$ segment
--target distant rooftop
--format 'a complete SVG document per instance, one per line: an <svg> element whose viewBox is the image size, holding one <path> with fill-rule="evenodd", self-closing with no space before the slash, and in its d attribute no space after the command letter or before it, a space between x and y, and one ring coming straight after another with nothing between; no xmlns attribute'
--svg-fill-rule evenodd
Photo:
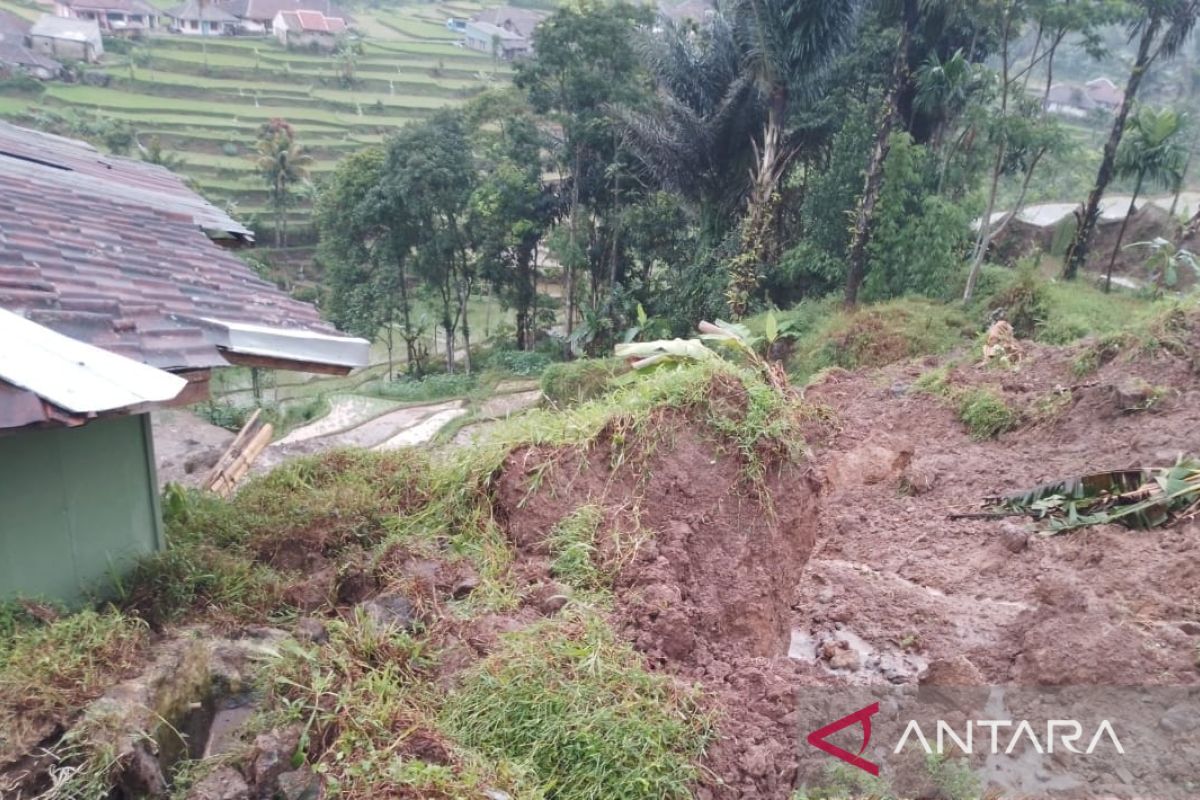
<svg viewBox="0 0 1200 800"><path fill-rule="evenodd" d="M187 2L164 11L164 15L170 18L188 21L200 21L234 23L238 21L237 17L215 4L198 0L187 0Z"/></svg>
<svg viewBox="0 0 1200 800"><path fill-rule="evenodd" d="M144 0L58 0L61 4L76 10L114 11L127 14L144 15L155 15L159 13L158 9Z"/></svg>
<svg viewBox="0 0 1200 800"><path fill-rule="evenodd" d="M347 27L345 20L339 17L329 17L319 11L300 10L280 12L284 23L289 29L309 32L330 33L339 33L345 31Z"/></svg>
<svg viewBox="0 0 1200 800"><path fill-rule="evenodd" d="M474 15L471 20L477 23L485 23L514 32L525 38L531 38L534 30L538 24L549 16L547 12L509 6L500 6L486 9Z"/></svg>

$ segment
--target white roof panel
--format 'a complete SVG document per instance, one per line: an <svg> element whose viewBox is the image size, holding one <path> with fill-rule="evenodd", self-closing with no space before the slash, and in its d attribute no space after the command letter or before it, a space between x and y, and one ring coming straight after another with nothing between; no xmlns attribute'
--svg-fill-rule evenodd
<svg viewBox="0 0 1200 800"><path fill-rule="evenodd" d="M219 346L236 353L303 362L337 365L351 368L364 367L369 364L370 344L366 339L325 334L302 329L289 329L205 318L204 321L215 328L211 339Z"/></svg>
<svg viewBox="0 0 1200 800"><path fill-rule="evenodd" d="M58 407L77 414L97 413L168 401L176 397L187 384L186 379L57 333L10 311L0 309L0 380L29 391Z"/></svg>

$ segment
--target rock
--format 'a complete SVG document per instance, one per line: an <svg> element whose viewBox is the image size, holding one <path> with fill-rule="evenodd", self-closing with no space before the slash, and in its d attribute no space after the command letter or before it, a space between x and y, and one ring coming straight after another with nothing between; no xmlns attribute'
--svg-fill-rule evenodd
<svg viewBox="0 0 1200 800"><path fill-rule="evenodd" d="M986 682L980 670L967 657L959 655L951 658L934 660L929 665L925 673L920 679L919 683L923 686L968 687L984 686Z"/></svg>
<svg viewBox="0 0 1200 800"><path fill-rule="evenodd" d="M186 800L249 800L251 795L249 787L242 775L236 770L229 766L220 766L193 786L186 796Z"/></svg>
<svg viewBox="0 0 1200 800"><path fill-rule="evenodd" d="M398 594L381 595L372 600L361 603L358 607L370 622L378 629L385 629L389 628L410 631L414 629L419 620L414 605L405 597Z"/></svg>
<svg viewBox="0 0 1200 800"><path fill-rule="evenodd" d="M167 785L159 760L142 746L134 746L123 761L122 771L118 783L126 796L139 797L164 797L167 792Z"/></svg>
<svg viewBox="0 0 1200 800"><path fill-rule="evenodd" d="M546 616L554 615L564 607L570 599L571 593L569 587L553 581L537 587L532 596L531 603L540 613Z"/></svg>
<svg viewBox="0 0 1200 800"><path fill-rule="evenodd" d="M324 788L321 779L306 765L298 769L280 774L277 779L278 795L283 800L321 800L324 796Z"/></svg>
<svg viewBox="0 0 1200 800"><path fill-rule="evenodd" d="M337 576L336 569L330 565L309 574L304 580L288 587L285 593L285 599L292 605L299 609L307 611L313 611L329 604L332 598L336 596Z"/></svg>
<svg viewBox="0 0 1200 800"><path fill-rule="evenodd" d="M1187 621L1189 622L1183 622L1178 625L1179 630L1185 634L1195 636L1200 636L1200 623Z"/></svg>
<svg viewBox="0 0 1200 800"><path fill-rule="evenodd" d="M290 770L292 759L299 746L301 732L299 726L294 725L261 734L255 738L250 766L252 782L259 792L269 794L269 788L283 772Z"/></svg>
<svg viewBox="0 0 1200 800"><path fill-rule="evenodd" d="M1200 725L1200 719L1196 718L1195 709L1179 704L1170 708L1159 721L1159 726L1170 733L1180 733L1192 731Z"/></svg>
<svg viewBox="0 0 1200 800"><path fill-rule="evenodd" d="M455 582L451 589L451 594L454 599L460 600L471 594L479 585L479 578L473 572L465 575Z"/></svg>
<svg viewBox="0 0 1200 800"><path fill-rule="evenodd" d="M295 628L295 636L298 640L315 644L322 644L328 641L329 637L328 631L325 624L318 619L311 617L304 617L297 622Z"/></svg>
<svg viewBox="0 0 1200 800"><path fill-rule="evenodd" d="M1000 530L1001 541L1005 548L1011 553L1018 554L1028 549L1029 543L1029 533L1024 527L1014 523L1003 523Z"/></svg>
<svg viewBox="0 0 1200 800"><path fill-rule="evenodd" d="M488 800L511 800L511 796L506 792L496 789L489 788L484 791L484 797Z"/></svg>
<svg viewBox="0 0 1200 800"><path fill-rule="evenodd" d="M857 652L849 647L846 642L830 642L823 645L822 652L831 669L856 670L860 667L860 658Z"/></svg>
<svg viewBox="0 0 1200 800"><path fill-rule="evenodd" d="M1129 770L1123 766L1118 766L1115 771L1118 778L1127 785L1132 785L1135 779L1134 775Z"/></svg>
<svg viewBox="0 0 1200 800"><path fill-rule="evenodd" d="M1117 411L1123 413L1144 410L1152 404L1157 393L1154 387L1141 378L1130 378L1118 384L1110 385L1109 390Z"/></svg>

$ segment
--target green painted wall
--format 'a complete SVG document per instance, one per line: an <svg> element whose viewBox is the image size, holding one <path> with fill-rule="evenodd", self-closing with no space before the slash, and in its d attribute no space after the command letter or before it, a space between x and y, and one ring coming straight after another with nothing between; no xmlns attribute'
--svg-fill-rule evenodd
<svg viewBox="0 0 1200 800"><path fill-rule="evenodd" d="M136 558L162 548L162 534L149 414L92 421L82 427L29 430L0 437L0 600L15 596L42 597L77 605L92 593L107 594L114 587L114 576L126 572Z"/></svg>

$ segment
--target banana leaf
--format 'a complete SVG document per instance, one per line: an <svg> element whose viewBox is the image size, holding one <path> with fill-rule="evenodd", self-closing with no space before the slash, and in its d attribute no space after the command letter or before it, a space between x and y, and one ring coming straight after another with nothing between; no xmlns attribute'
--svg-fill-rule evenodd
<svg viewBox="0 0 1200 800"><path fill-rule="evenodd" d="M1047 521L1049 534L1100 524L1117 523L1132 529L1144 530L1167 524L1179 515L1194 514L1200 507L1200 460L1181 460L1172 467L1161 469L1122 470L1094 473L1045 484L1021 492L985 498L985 505L994 510L984 517L998 517L1019 514Z"/></svg>

